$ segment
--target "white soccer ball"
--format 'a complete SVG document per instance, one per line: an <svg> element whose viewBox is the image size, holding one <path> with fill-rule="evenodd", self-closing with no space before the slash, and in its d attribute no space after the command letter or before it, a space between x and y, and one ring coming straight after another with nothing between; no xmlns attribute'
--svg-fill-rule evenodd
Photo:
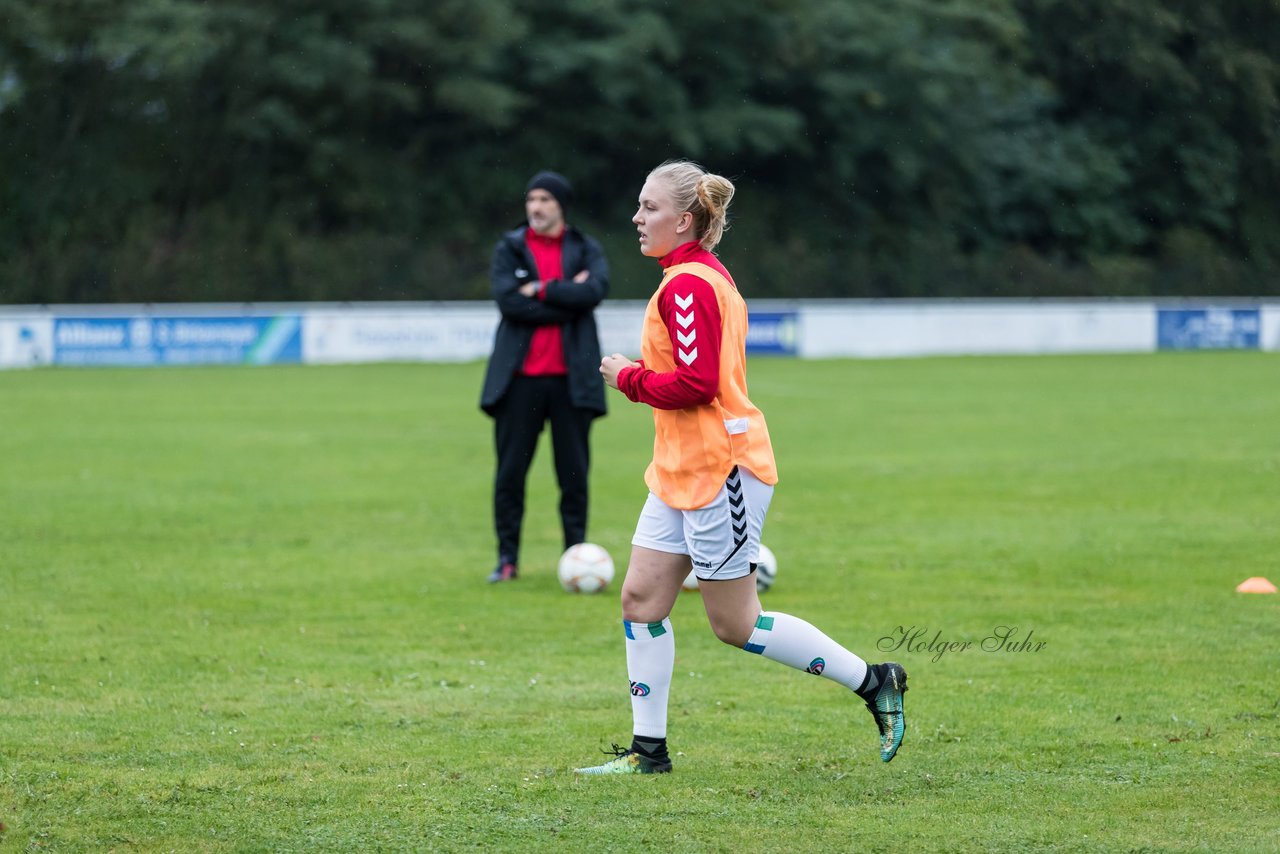
<svg viewBox="0 0 1280 854"><path fill-rule="evenodd" d="M614 564L607 551L598 545L590 543L582 543L570 547L562 556L558 565L558 578L563 588L568 592L585 593L596 593L604 590L614 577Z"/></svg>
<svg viewBox="0 0 1280 854"><path fill-rule="evenodd" d="M758 557L756 561L756 581L758 593L764 593L772 587L776 579L777 571L777 560L772 551L766 545L760 544Z"/></svg>
<svg viewBox="0 0 1280 854"><path fill-rule="evenodd" d="M759 548L759 556L756 562L756 581L758 593L763 593L772 587L776 579L777 565L776 558L769 548L761 544ZM687 591L695 591L699 589L699 582L695 573L691 570L682 583L682 588Z"/></svg>

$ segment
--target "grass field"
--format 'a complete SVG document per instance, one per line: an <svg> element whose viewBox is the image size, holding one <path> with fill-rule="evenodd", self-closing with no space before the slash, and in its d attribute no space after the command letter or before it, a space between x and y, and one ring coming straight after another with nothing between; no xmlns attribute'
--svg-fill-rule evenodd
<svg viewBox="0 0 1280 854"><path fill-rule="evenodd" d="M578 779L568 770L629 737L630 716L616 593L575 598L558 590L556 497L545 438L533 475L521 581L490 588L490 424L477 410L480 364L0 372L0 820L0 850L245 851L1280 851L1280 596L1237 595L1234 585L1255 574L1280 582L1280 356L1252 352L1147 356L752 363L752 395L769 416L782 478L764 534L781 567L764 606L804 617L870 660L899 659L911 672L906 743L892 765L880 764L872 719L844 689L718 644L694 594L683 595L673 616L678 647L670 735L677 770L667 777ZM624 566L652 436L649 412L612 395L613 412L595 428L591 535ZM1027 649L983 650L1002 625ZM884 653L906 631L917 646ZM970 648L919 649L933 639Z"/></svg>

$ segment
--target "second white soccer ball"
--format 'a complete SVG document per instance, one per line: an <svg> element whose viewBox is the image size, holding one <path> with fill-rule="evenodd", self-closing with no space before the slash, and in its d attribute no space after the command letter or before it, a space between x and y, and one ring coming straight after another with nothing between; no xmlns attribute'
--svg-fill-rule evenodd
<svg viewBox="0 0 1280 854"><path fill-rule="evenodd" d="M614 564L607 551L599 545L588 543L582 543L570 547L562 556L558 565L558 578L563 588L568 592L585 593L596 593L605 589L614 577Z"/></svg>
<svg viewBox="0 0 1280 854"><path fill-rule="evenodd" d="M758 557L756 563L756 581L758 593L762 593L770 589L776 581L777 571L777 561L775 555L767 546L760 544Z"/></svg>

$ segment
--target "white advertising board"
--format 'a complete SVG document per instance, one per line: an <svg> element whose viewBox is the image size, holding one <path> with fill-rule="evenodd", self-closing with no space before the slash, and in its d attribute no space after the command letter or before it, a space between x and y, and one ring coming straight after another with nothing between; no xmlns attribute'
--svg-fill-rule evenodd
<svg viewBox="0 0 1280 854"><path fill-rule="evenodd" d="M643 315L647 303L640 301L605 303L596 310L596 319L602 354L620 353L634 359L638 359L643 326Z"/></svg>
<svg viewBox="0 0 1280 854"><path fill-rule="evenodd" d="M53 360L53 321L50 316L30 315L6 316L0 314L0 368L27 368L50 364Z"/></svg>
<svg viewBox="0 0 1280 854"><path fill-rule="evenodd" d="M1152 352L1157 338L1152 302L1010 302L977 300L973 301L840 301L822 305L812 302L803 305L800 356L804 358L1077 353L1098 352Z"/></svg>
<svg viewBox="0 0 1280 854"><path fill-rule="evenodd" d="M430 307L410 306L388 309L366 308L312 309L304 313L302 352L304 362L313 364L394 361L466 361L488 357L498 322L498 313L490 304L470 303L463 305Z"/></svg>
<svg viewBox="0 0 1280 854"><path fill-rule="evenodd" d="M1261 324L1260 349L1267 351L1280 351L1280 304L1264 306L1261 313Z"/></svg>
<svg viewBox="0 0 1280 854"><path fill-rule="evenodd" d="M465 361L488 358L500 317L492 303L441 303L432 305L404 304L390 308L365 306L307 309L304 314L303 335L303 362L317 364L386 361ZM601 306L595 313L603 353L619 352L632 357L638 357L645 303L641 301L621 301Z"/></svg>

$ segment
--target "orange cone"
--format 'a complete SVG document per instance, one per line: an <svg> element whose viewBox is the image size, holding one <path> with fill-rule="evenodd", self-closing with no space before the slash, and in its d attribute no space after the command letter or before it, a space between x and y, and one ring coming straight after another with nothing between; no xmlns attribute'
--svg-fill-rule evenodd
<svg viewBox="0 0 1280 854"><path fill-rule="evenodd" d="M1238 585L1235 591L1243 593L1277 593L1277 587L1264 577L1251 577Z"/></svg>

